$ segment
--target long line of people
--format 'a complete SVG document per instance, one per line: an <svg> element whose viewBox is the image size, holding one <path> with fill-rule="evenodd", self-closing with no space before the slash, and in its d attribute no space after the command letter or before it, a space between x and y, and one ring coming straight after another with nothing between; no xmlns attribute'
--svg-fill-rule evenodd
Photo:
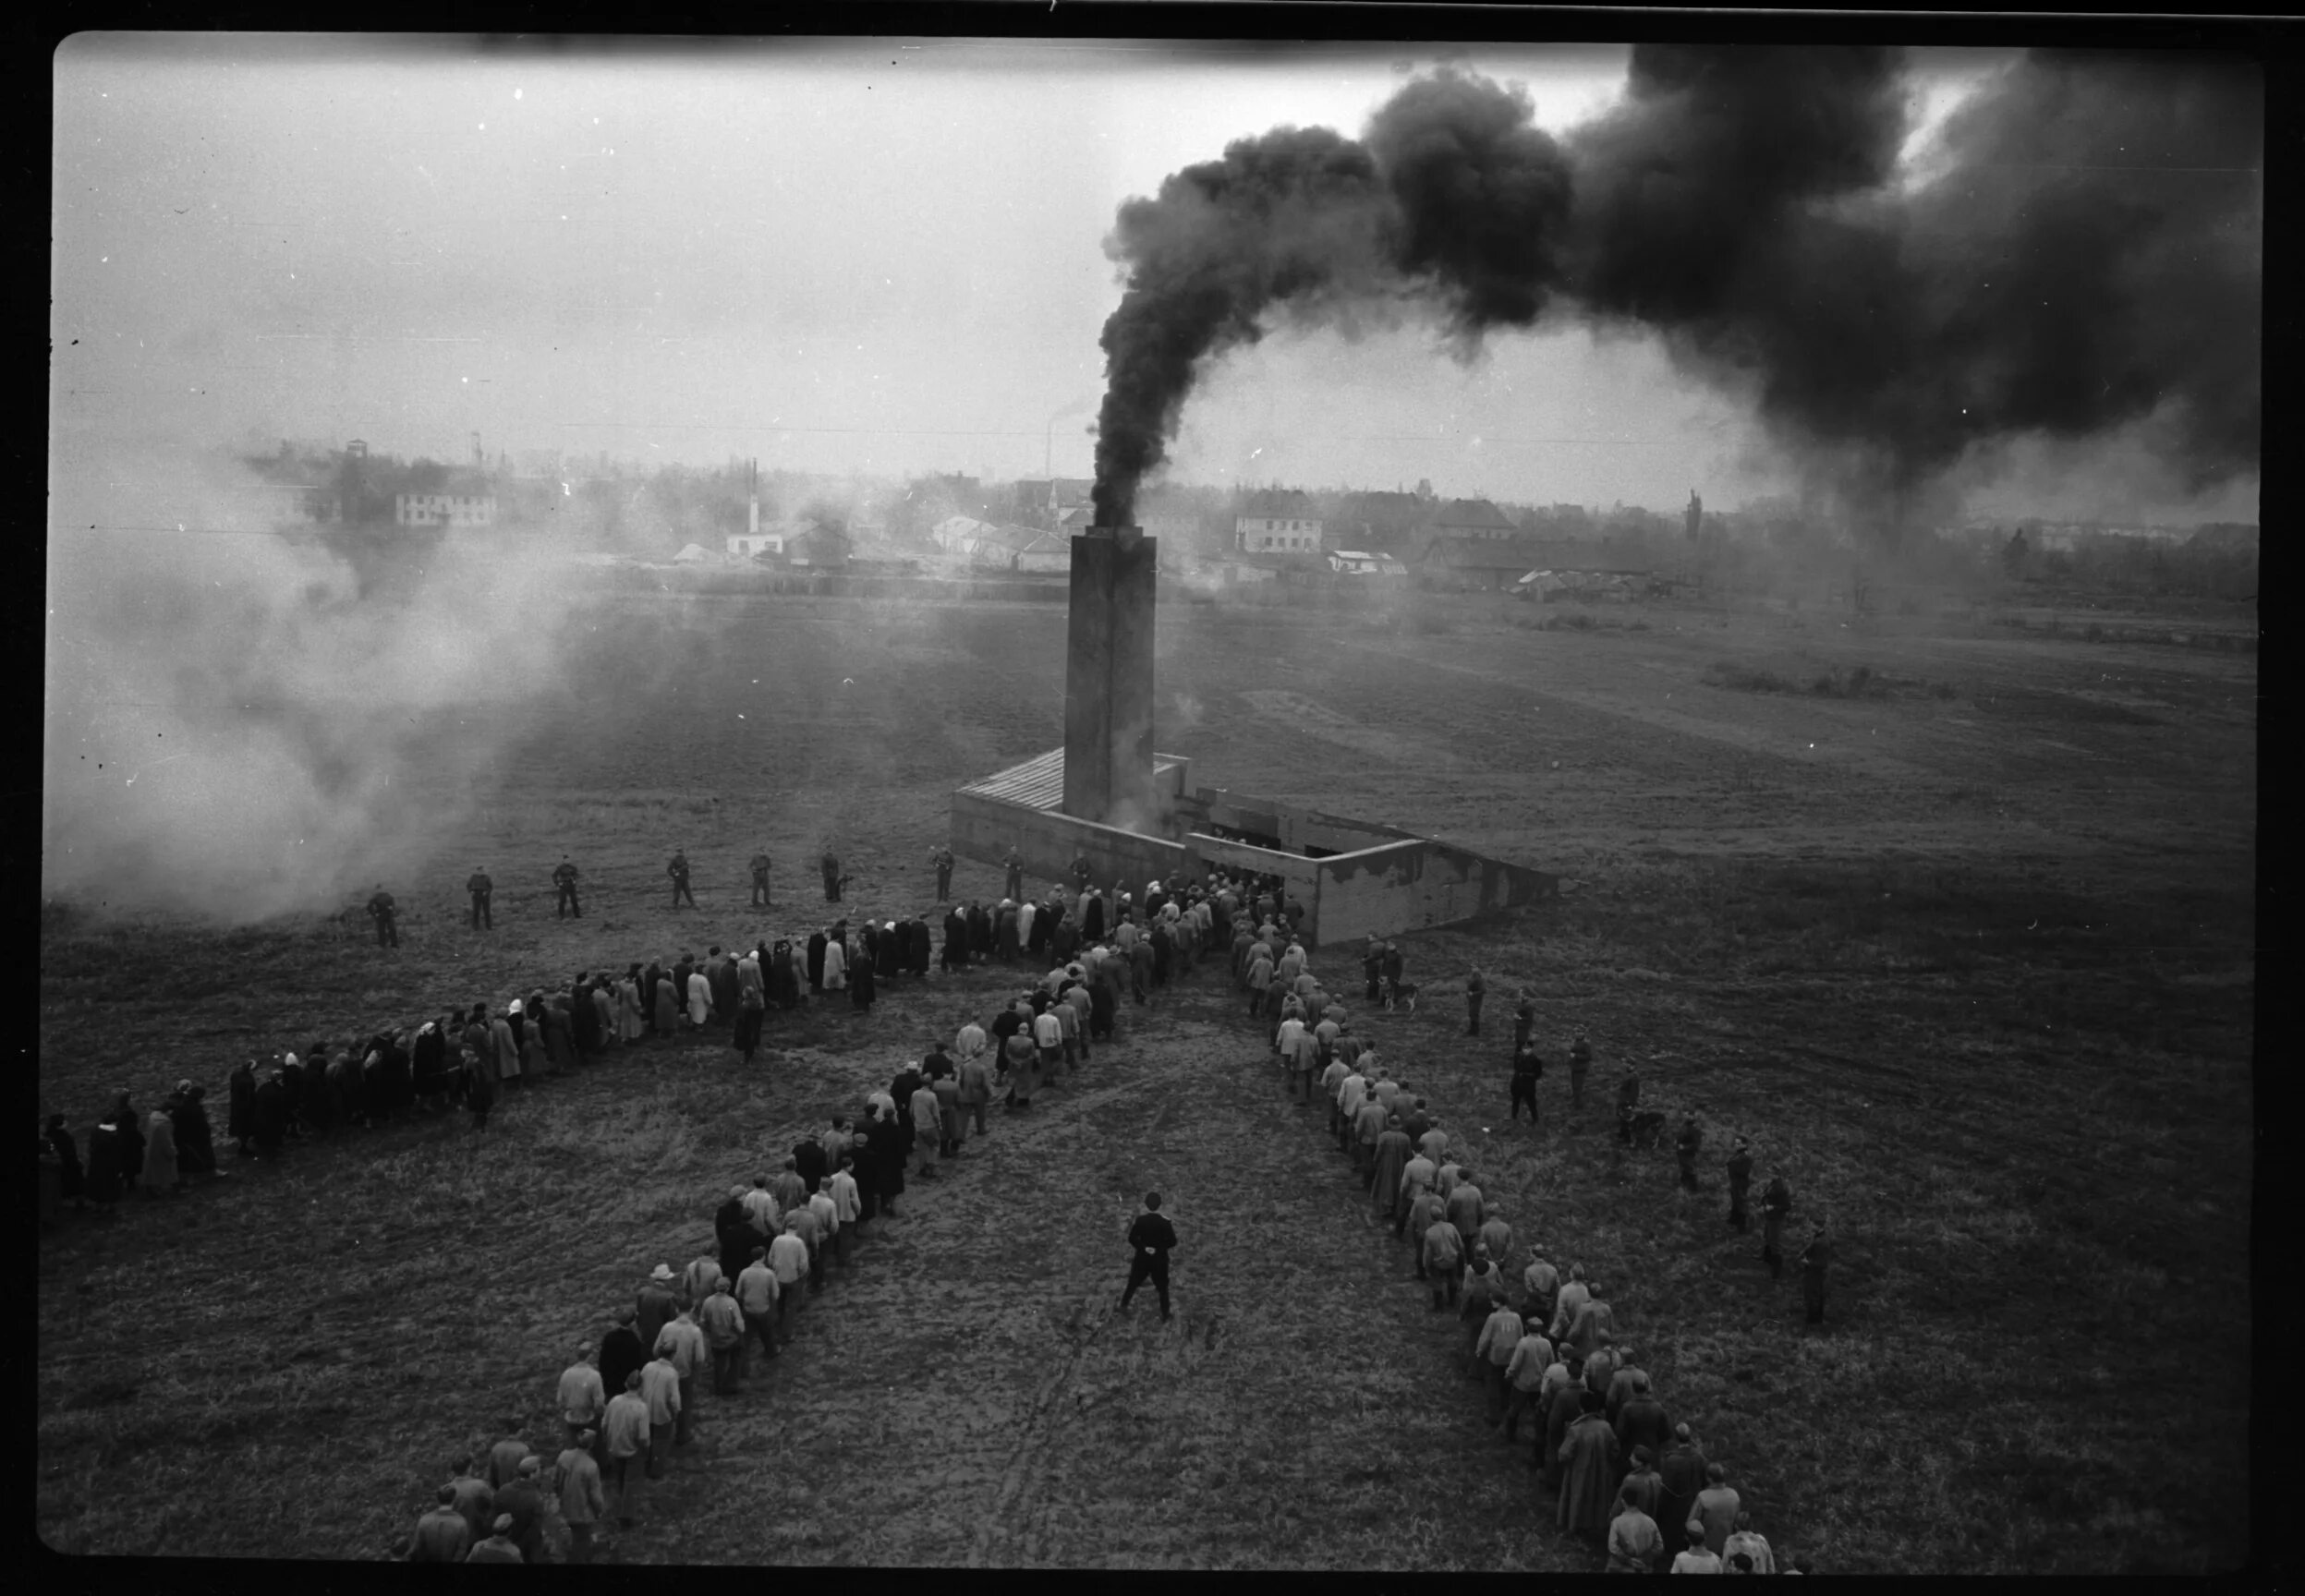
<svg viewBox="0 0 2305 1596"><path fill-rule="evenodd" d="M1303 946L1269 923L1239 931L1234 952L1234 981L1260 1022L1292 1102L1328 1104L1328 1129L1378 1214L1412 1249L1413 1276L1429 1288L1434 1312L1457 1311L1463 1369L1485 1386L1487 1423L1513 1445L1525 1418L1534 1429L1540 1509L1549 1507L1558 1528L1606 1552L1608 1572L1776 1573L1776 1559L1728 1481L1726 1465L1709 1458L1688 1423L1673 1421L1630 1344L1617 1346L1614 1311L1575 1262L1565 1278L1533 1242L1517 1285L1507 1277L1517 1240L1510 1219L1480 1189L1466 1150L1455 1147L1439 1114L1352 1030L1349 1013L1322 985ZM1361 952L1368 998L1401 990L1399 966L1373 937ZM1589 1045L1579 1032L1580 1063L1590 1059Z"/></svg>
<svg viewBox="0 0 2305 1596"><path fill-rule="evenodd" d="M827 1130L801 1137L777 1172L733 1186L712 1215L713 1233L682 1271L659 1263L599 1341L582 1341L554 1391L561 1448L549 1464L530 1445L519 1417L487 1451L458 1455L406 1544L414 1561L589 1562L606 1544L606 1526L630 1532L645 1514L648 1493L695 1438L706 1372L714 1402L740 1397L758 1374L787 1354L799 1306L825 1292L836 1268L845 1277L867 1226L894 1215L908 1174L931 1179L988 1130L990 1107L1028 1113L1038 1090L1068 1082L1112 1036L1122 1001L1145 1002L1171 972L1153 956L1157 940L1171 947L1178 973L1216 947L1228 880L1170 896L1158 883L1148 894L1150 929L1140 928L1127 893L1110 940L1093 944L1001 1003L984 1024L973 1019L866 1100L859 1115L835 1114Z"/></svg>

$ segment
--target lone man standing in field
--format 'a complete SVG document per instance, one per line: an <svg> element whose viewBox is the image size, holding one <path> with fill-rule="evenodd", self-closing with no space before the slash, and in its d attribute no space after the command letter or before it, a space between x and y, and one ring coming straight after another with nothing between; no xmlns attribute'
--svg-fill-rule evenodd
<svg viewBox="0 0 2305 1596"><path fill-rule="evenodd" d="M1475 967L1467 979L1465 990L1468 1018L1468 1036L1480 1035L1480 1015L1486 994L1486 982L1480 971Z"/></svg>
<svg viewBox="0 0 2305 1596"><path fill-rule="evenodd" d="M470 896L469 925L473 929L492 929L492 915L491 910L492 881L483 868L477 868L467 880L466 889Z"/></svg>
<svg viewBox="0 0 2305 1596"><path fill-rule="evenodd" d="M1632 1124L1640 1098L1640 1083L1636 1070L1628 1063L1620 1082L1617 1093L1617 1109L1619 1123L1619 1142L1630 1147L1632 1138Z"/></svg>
<svg viewBox="0 0 2305 1596"><path fill-rule="evenodd" d="M367 912L375 923L379 947L398 947L398 941L395 925L395 904L392 896L381 882L366 905Z"/></svg>
<svg viewBox="0 0 2305 1596"><path fill-rule="evenodd" d="M684 899L692 906L697 906L689 883L690 868L684 851L676 850L668 865L666 873L672 881L673 897L672 906L676 909Z"/></svg>
<svg viewBox="0 0 2305 1596"><path fill-rule="evenodd" d="M1684 1123L1676 1140L1676 1155L1680 1170L1680 1185L1683 1191L1695 1191L1699 1189L1694 1162L1702 1146L1702 1132L1692 1110L1685 1115Z"/></svg>
<svg viewBox="0 0 2305 1596"><path fill-rule="evenodd" d="M1593 1051L1583 1032L1580 1029L1574 1034L1570 1050L1570 1076L1573 1107L1581 1110L1585 1084L1591 1070Z"/></svg>
<svg viewBox="0 0 2305 1596"><path fill-rule="evenodd" d="M1533 1046L1524 1041L1517 1046L1510 1084L1510 1118L1517 1123L1523 1106L1527 1108L1533 1128L1539 1124L1536 1092L1543 1063Z"/></svg>
<svg viewBox="0 0 2305 1596"><path fill-rule="evenodd" d="M937 902L949 902L952 874L956 859L948 845L940 845L931 851L929 860L935 871L937 886Z"/></svg>
<svg viewBox="0 0 2305 1596"><path fill-rule="evenodd" d="M1004 898L1011 900L1023 900L1023 889L1025 863L1018 850L1013 844L1004 860Z"/></svg>
<svg viewBox="0 0 2305 1596"><path fill-rule="evenodd" d="M841 873L841 863L836 853L828 847L821 856L819 864L825 899L829 903L841 901L842 888L844 878Z"/></svg>
<svg viewBox="0 0 2305 1596"><path fill-rule="evenodd" d="M1125 1239L1133 1251L1129 1277L1121 1300L1122 1310L1128 1310L1134 1292L1149 1278L1156 1288L1164 1324L1171 1318L1169 1285L1169 1252L1178 1244L1172 1223L1159 1212L1161 1201L1159 1192L1148 1192L1144 1201L1144 1208L1130 1226Z"/></svg>
<svg viewBox="0 0 2305 1596"><path fill-rule="evenodd" d="M1783 1262L1780 1248L1783 1226L1792 1205L1792 1197L1781 1166L1772 1167L1772 1179L1762 1198L1764 1230L1763 1260L1770 1269L1773 1278L1781 1278Z"/></svg>
<svg viewBox="0 0 2305 1596"><path fill-rule="evenodd" d="M756 907L770 907L770 879L771 865L770 856L763 851L753 855L748 864L751 885L750 905Z"/></svg>
<svg viewBox="0 0 2305 1596"><path fill-rule="evenodd" d="M580 872L564 853L563 859L552 875L557 892L556 917L582 917L576 885Z"/></svg>

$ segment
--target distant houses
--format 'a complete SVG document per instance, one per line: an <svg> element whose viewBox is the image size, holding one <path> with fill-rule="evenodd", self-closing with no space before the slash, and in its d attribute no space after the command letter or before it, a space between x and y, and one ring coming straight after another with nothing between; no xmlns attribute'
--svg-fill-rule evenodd
<svg viewBox="0 0 2305 1596"><path fill-rule="evenodd" d="M1323 524L1307 494L1292 490L1269 490L1250 494L1243 502L1236 519L1234 547L1242 554L1317 553L1322 546Z"/></svg>
<svg viewBox="0 0 2305 1596"><path fill-rule="evenodd" d="M401 526L450 526L464 527L493 526L496 518L496 497L491 493L470 492L450 493L418 493L403 492L394 495L394 523Z"/></svg>

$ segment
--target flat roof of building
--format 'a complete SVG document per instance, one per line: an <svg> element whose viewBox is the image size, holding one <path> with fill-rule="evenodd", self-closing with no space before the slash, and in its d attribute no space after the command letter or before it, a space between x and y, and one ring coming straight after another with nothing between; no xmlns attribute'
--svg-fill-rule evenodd
<svg viewBox="0 0 2305 1596"><path fill-rule="evenodd" d="M960 791L975 795L1040 810L1060 810L1062 799L1064 750L1061 747L963 786ZM1154 754L1154 774L1157 781L1161 774L1188 762L1183 756Z"/></svg>

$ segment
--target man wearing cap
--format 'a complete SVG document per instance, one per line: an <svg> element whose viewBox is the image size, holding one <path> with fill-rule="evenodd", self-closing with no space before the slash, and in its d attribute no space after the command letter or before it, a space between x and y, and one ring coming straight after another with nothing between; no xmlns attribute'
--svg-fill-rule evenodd
<svg viewBox="0 0 2305 1596"><path fill-rule="evenodd" d="M677 1378L677 1423L673 1444L685 1447L692 1438L696 1396L696 1374L710 1362L710 1352L703 1334L696 1321L697 1310L684 1306L674 1320L661 1331L655 1349L658 1360L670 1363ZM723 1284L715 1268L711 1288L715 1291Z"/></svg>
<svg viewBox="0 0 2305 1596"><path fill-rule="evenodd" d="M935 1092L924 1083L913 1090L907 1107L914 1131L916 1164L915 1173L924 1177L935 1177L939 1171L939 1155L942 1142L941 1112Z"/></svg>
<svg viewBox="0 0 2305 1596"><path fill-rule="evenodd" d="M473 1543L469 1522L455 1507L456 1489L445 1483L438 1489L436 1505L420 1517L409 1546L408 1562L455 1563L463 1561Z"/></svg>
<svg viewBox="0 0 2305 1596"><path fill-rule="evenodd" d="M1662 1455L1658 1467L1663 1493L1659 1523L1683 1523L1691 1517L1697 1494L1705 1486L1709 1461L1685 1422L1675 1425L1672 1443Z"/></svg>
<svg viewBox="0 0 2305 1596"><path fill-rule="evenodd" d="M1402 1235L1409 1223L1411 1212L1420 1197L1434 1188L1438 1171L1434 1161L1419 1152L1404 1162L1395 1192L1391 1215L1394 1220L1396 1237Z"/></svg>
<svg viewBox="0 0 2305 1596"><path fill-rule="evenodd" d="M1523 1275L1523 1303L1524 1312L1538 1319L1540 1324L1550 1325L1559 1285L1559 1272L1543 1255L1533 1252L1532 1259Z"/></svg>
<svg viewBox="0 0 2305 1596"><path fill-rule="evenodd" d="M569 1445L576 1445L576 1436L596 1427L605 1409L606 1399L602 1377L590 1361L591 1350L588 1344L577 1345L576 1360L561 1374L558 1389L558 1400Z"/></svg>
<svg viewBox="0 0 2305 1596"><path fill-rule="evenodd" d="M650 1442L653 1429L650 1406L643 1393L646 1381L645 1370L628 1374L624 1390L610 1401L601 1437L607 1458L606 1484L615 1492L617 1516L623 1528L632 1528L643 1479L649 1476L652 1455Z"/></svg>
<svg viewBox="0 0 2305 1596"><path fill-rule="evenodd" d="M1543 1320L1533 1312L1523 1317L1504 1373L1509 1394L1501 1426L1507 1444L1515 1444L1523 1414L1541 1411L1539 1396L1545 1373L1555 1359L1552 1346L1543 1334Z"/></svg>
<svg viewBox="0 0 2305 1596"><path fill-rule="evenodd" d="M724 1278L717 1282L715 1289L698 1312L698 1324L706 1342L713 1374L713 1388L717 1396L736 1395L746 1326L743 1312L734 1295L730 1282Z"/></svg>
<svg viewBox="0 0 2305 1596"><path fill-rule="evenodd" d="M702 1301L711 1294L715 1282L725 1276L719 1260L711 1251L704 1251L685 1267L682 1276L679 1303L682 1308L692 1310L701 1305Z"/></svg>
<svg viewBox="0 0 2305 1596"><path fill-rule="evenodd" d="M844 1153L824 1188L832 1200L835 1227L833 1233L836 1261L845 1269L851 1260L855 1233L862 1211L861 1187L853 1171L853 1158Z"/></svg>
<svg viewBox="0 0 2305 1596"><path fill-rule="evenodd" d="M1446 1197L1446 1212L1450 1221L1459 1230L1466 1254L1473 1252L1479 1228L1486 1215L1484 1197L1470 1167L1459 1167L1454 1183L1448 1181L1448 1171L1444 1168L1439 1185Z"/></svg>
<svg viewBox="0 0 2305 1596"><path fill-rule="evenodd" d="M798 1294L798 1288L809 1267L809 1247L801 1233L799 1215L786 1215L783 1231L770 1242L766 1259L778 1282L777 1318L786 1342L791 1338L791 1312Z"/></svg>
<svg viewBox="0 0 2305 1596"><path fill-rule="evenodd" d="M734 1281L734 1292L743 1321L746 1336L760 1345L765 1359L772 1360L779 1354L775 1333L775 1313L781 1289L773 1271L767 1264L768 1248L758 1244L751 1251L751 1259ZM746 1346L746 1340L739 1340L740 1350Z"/></svg>
<svg viewBox="0 0 2305 1596"><path fill-rule="evenodd" d="M554 1482L559 1511L570 1532L569 1564L588 1565L592 1556L592 1536L595 1524L607 1516L601 1472L593 1454L599 1444L599 1432L588 1428L556 1458Z"/></svg>
<svg viewBox="0 0 2305 1596"><path fill-rule="evenodd" d="M1413 1146L1397 1113L1389 1113L1375 1145L1374 1172L1368 1191L1379 1215L1389 1218L1399 1208L1403 1180Z"/></svg>
<svg viewBox="0 0 2305 1596"><path fill-rule="evenodd" d="M1717 1575L1723 1572L1722 1560L1706 1547L1704 1529L1701 1521L1692 1518L1683 1526L1687 1547L1674 1557L1669 1572L1676 1575Z"/></svg>
<svg viewBox="0 0 2305 1596"><path fill-rule="evenodd" d="M464 1559L468 1564L486 1563L503 1563L518 1564L524 1561L521 1552L511 1538L516 1522L510 1514L499 1514L493 1520L491 1534L472 1547Z"/></svg>
<svg viewBox="0 0 2305 1596"><path fill-rule="evenodd" d="M474 929L492 928L492 915L490 905L492 893L492 881L483 868L477 868L467 880L467 889L470 897L469 928Z"/></svg>
<svg viewBox="0 0 2305 1596"><path fill-rule="evenodd" d="M1500 1270L1509 1263L1513 1237L1510 1225L1502 1214L1484 1203L1484 1216L1476 1233L1476 1240L1487 1249L1489 1256L1496 1261Z"/></svg>
<svg viewBox="0 0 2305 1596"><path fill-rule="evenodd" d="M1616 1422L1624 1405L1632 1394L1634 1377L1644 1374L1637 1365L1638 1353L1635 1348L1629 1345L1615 1348L1614 1367L1603 1389L1607 1413L1612 1424ZM1665 1429L1669 1436L1668 1424Z"/></svg>
<svg viewBox="0 0 2305 1596"><path fill-rule="evenodd" d="M1658 1455L1670 1442L1674 1433L1668 1410L1652 1394L1650 1377L1645 1371L1632 1370L1628 1393L1617 1414L1614 1426L1627 1456L1635 1448L1645 1448L1652 1457Z"/></svg>
<svg viewBox="0 0 2305 1596"><path fill-rule="evenodd" d="M485 1477L491 1489L499 1490L517 1477L519 1462L530 1455L530 1449L518 1436L521 1421L516 1417L507 1421L508 1437L494 1444L489 1453Z"/></svg>
<svg viewBox="0 0 2305 1596"><path fill-rule="evenodd" d="M535 1566L546 1562L542 1523L545 1503L540 1479L542 1460L532 1454L521 1460L515 1479L498 1490L495 1502L501 1524L505 1517L512 1521L509 1530L499 1530L517 1547L520 1560Z"/></svg>
<svg viewBox="0 0 2305 1596"><path fill-rule="evenodd" d="M1373 1178L1376 1155L1376 1143L1385 1130L1389 1116L1383 1105L1371 1092L1362 1095L1353 1118L1352 1149L1356 1173L1365 1183Z"/></svg>
<svg viewBox="0 0 2305 1596"><path fill-rule="evenodd" d="M1612 1345L1613 1336L1604 1329L1595 1337L1595 1345L1588 1350L1584 1380L1587 1388L1603 1396L1605 1413L1607 1393L1618 1363L1618 1357Z"/></svg>
<svg viewBox="0 0 2305 1596"><path fill-rule="evenodd" d="M1169 1285L1169 1253L1178 1243L1172 1222L1159 1212L1162 1200L1158 1192L1147 1192L1142 1210L1132 1223L1124 1238L1132 1250L1131 1268L1120 1306L1126 1311L1135 1292L1148 1278L1156 1288L1164 1324L1171 1318Z"/></svg>
<svg viewBox="0 0 2305 1596"><path fill-rule="evenodd" d="M1583 1355L1589 1357L1602 1342L1604 1335L1613 1338L1614 1324L1613 1309L1600 1296L1600 1288L1596 1284L1585 1283L1585 1300L1579 1303L1567 1328L1568 1337Z"/></svg>
<svg viewBox="0 0 2305 1596"><path fill-rule="evenodd" d="M493 1489L487 1481L474 1474L472 1458L460 1457L452 1467L450 1487L454 1493L453 1505L467 1522L468 1542L475 1542L483 1537L493 1517Z"/></svg>
<svg viewBox="0 0 2305 1596"><path fill-rule="evenodd" d="M673 1343L661 1339L650 1362L640 1372L640 1395L647 1404L649 1425L647 1467L649 1479L661 1478L672 1449L679 1439L675 1433L684 1408L681 1375L670 1354Z"/></svg>
<svg viewBox="0 0 2305 1596"><path fill-rule="evenodd" d="M1620 1487L1620 1494L1632 1502L1653 1519L1663 1510L1663 1483L1654 1466L1655 1451L1647 1445L1636 1445L1626 1455L1630 1459L1627 1472Z"/></svg>
<svg viewBox="0 0 2305 1596"><path fill-rule="evenodd" d="M1561 1480L1564 1461L1560 1454L1569 1428L1583 1413L1583 1399L1588 1394L1583 1384L1583 1357L1571 1347L1559 1349L1556 1365L1547 1371L1547 1384L1549 1389L1544 1431L1536 1445L1544 1488L1557 1491Z"/></svg>
<svg viewBox="0 0 2305 1596"><path fill-rule="evenodd" d="M1507 1372L1523 1336L1523 1321L1500 1290L1493 1296L1493 1306L1483 1323L1474 1344L1474 1358L1480 1365L1487 1401L1487 1421L1492 1426L1500 1422L1506 1408L1508 1385Z"/></svg>
<svg viewBox="0 0 2305 1596"><path fill-rule="evenodd" d="M1445 1204L1441 1215L1433 1219L1424 1230L1420 1254L1421 1265L1431 1288L1433 1311L1439 1312L1446 1303L1453 1306L1459 1300L1461 1288L1460 1272L1465 1263L1462 1235L1445 1216ZM1436 1200L1436 1194L1428 1194L1420 1203L1429 1204Z"/></svg>

